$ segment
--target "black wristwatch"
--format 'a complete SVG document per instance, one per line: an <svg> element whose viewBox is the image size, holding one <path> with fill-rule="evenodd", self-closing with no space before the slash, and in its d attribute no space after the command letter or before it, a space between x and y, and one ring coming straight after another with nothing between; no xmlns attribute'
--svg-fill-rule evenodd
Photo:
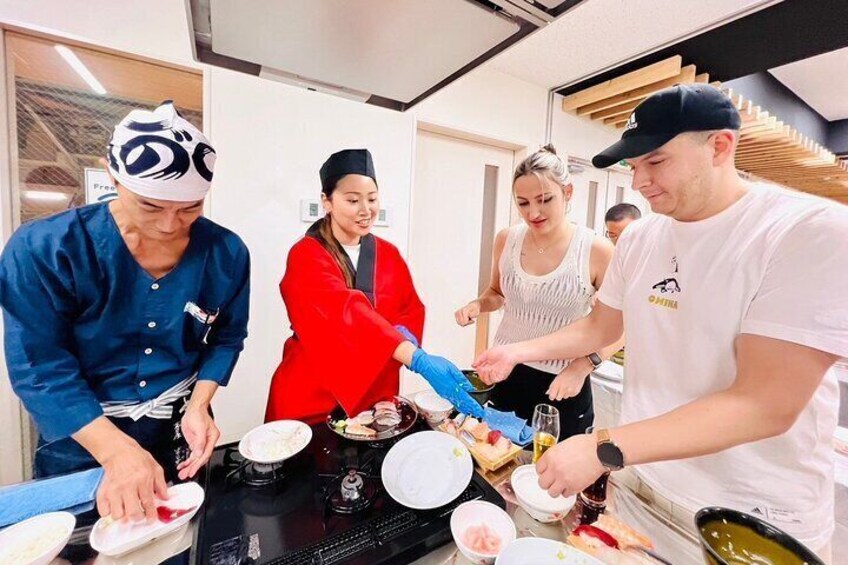
<svg viewBox="0 0 848 565"><path fill-rule="evenodd" d="M615 443L610 438L608 429L599 429L597 432L598 443L597 441L597 456L602 465L610 471L617 471L623 469L625 465L623 453Z"/></svg>
<svg viewBox="0 0 848 565"><path fill-rule="evenodd" d="M603 361L600 356L596 353L592 353L586 356L589 359L593 366L593 368L597 368Z"/></svg>

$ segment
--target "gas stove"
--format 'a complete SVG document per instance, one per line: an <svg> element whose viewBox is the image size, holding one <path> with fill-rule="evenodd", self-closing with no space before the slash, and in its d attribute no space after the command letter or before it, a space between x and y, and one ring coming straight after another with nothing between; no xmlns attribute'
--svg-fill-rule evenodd
<svg viewBox="0 0 848 565"><path fill-rule="evenodd" d="M468 488L451 504L432 510L411 510L395 502L384 490L380 477L382 462L391 444L376 446L347 440L336 435L323 424L313 426L313 440L304 451L281 465L260 466L242 459L235 444L218 447L207 468L205 505L201 511L192 552L193 562L214 565L264 564L275 565L347 565L406 564L451 540L449 521L454 508L465 501L483 499L505 507L504 499L476 472ZM427 428L418 425L409 434Z"/></svg>

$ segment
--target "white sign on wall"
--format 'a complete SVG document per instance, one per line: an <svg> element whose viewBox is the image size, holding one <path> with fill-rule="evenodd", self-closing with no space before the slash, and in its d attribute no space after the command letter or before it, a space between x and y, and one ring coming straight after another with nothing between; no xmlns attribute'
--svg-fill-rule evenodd
<svg viewBox="0 0 848 565"><path fill-rule="evenodd" d="M112 183L106 170L95 168L84 168L86 203L90 204L108 201L117 197L117 192L116 188Z"/></svg>

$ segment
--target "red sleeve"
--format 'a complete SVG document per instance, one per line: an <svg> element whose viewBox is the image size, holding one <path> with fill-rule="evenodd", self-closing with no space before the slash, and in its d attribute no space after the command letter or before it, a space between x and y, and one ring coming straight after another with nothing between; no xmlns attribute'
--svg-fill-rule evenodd
<svg viewBox="0 0 848 565"><path fill-rule="evenodd" d="M312 238L306 237L296 244L289 253L286 272L280 284L280 288L294 332L323 383L348 414L355 413L362 399L375 382L402 340L401 336L387 320L377 313L362 292L346 286L341 271L330 255Z"/></svg>
<svg viewBox="0 0 848 565"><path fill-rule="evenodd" d="M408 266L395 247L390 246L393 263L393 270L396 274L398 281L393 281L398 289L402 290L403 296L401 306L396 325L405 326L418 340L423 346L423 331L425 319L425 307L416 291Z"/></svg>

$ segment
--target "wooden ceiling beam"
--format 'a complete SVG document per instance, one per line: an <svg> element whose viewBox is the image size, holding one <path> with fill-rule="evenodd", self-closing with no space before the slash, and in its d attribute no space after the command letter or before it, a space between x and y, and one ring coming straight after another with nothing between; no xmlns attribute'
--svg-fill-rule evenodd
<svg viewBox="0 0 848 565"><path fill-rule="evenodd" d="M629 115L645 98L640 98L626 103L613 106L604 109L590 114L589 115L592 120L604 120L614 116L627 115L629 118Z"/></svg>
<svg viewBox="0 0 848 565"><path fill-rule="evenodd" d="M658 91L675 85L679 83L689 83L694 82L696 78L696 69L694 65L690 65L682 68L680 73L673 77L610 97L588 104L578 107L576 111L578 116L585 116L611 107L616 106L637 100L642 100L648 96Z"/></svg>
<svg viewBox="0 0 848 565"><path fill-rule="evenodd" d="M562 102L564 111L575 111L580 107L636 89L650 85L680 75L682 68L682 58L679 54L640 69L636 70L565 97Z"/></svg>

